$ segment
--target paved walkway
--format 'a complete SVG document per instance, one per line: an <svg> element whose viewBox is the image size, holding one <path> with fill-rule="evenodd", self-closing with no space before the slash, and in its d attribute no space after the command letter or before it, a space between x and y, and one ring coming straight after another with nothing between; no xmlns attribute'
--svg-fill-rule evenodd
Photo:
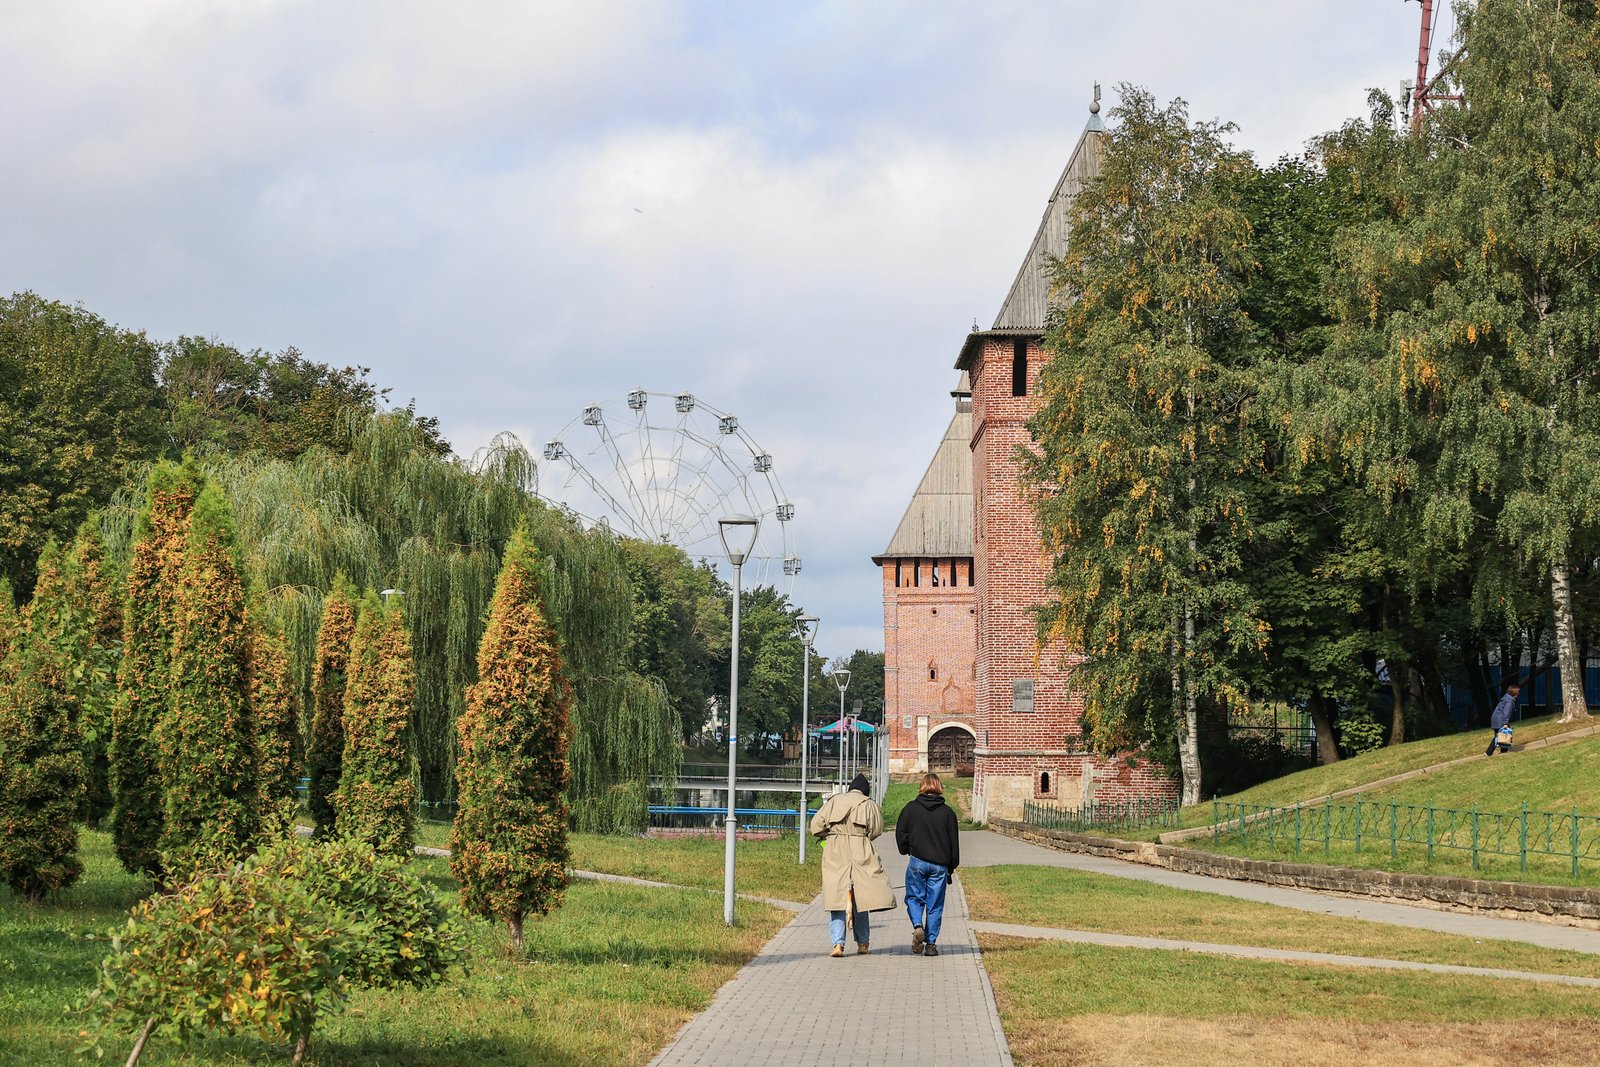
<svg viewBox="0 0 1600 1067"><path fill-rule="evenodd" d="M1155 883L1174 888L1201 891L1307 911L1486 939L1519 941L1553 949L1600 953L1600 931L1527 920L1495 918L1362 898L1350 898L1264 884L1208 877L1095 856L1054 850L989 831L962 832L962 866L1017 864L1050 866Z"/></svg>
<svg viewBox="0 0 1600 1067"><path fill-rule="evenodd" d="M842 959L830 959L827 917L818 898L782 930L652 1062L657 1067L704 1065L722 1067L835 1067L863 1064L915 1067L1007 1067L1012 1063L994 1004L993 994L967 916L965 899L958 880L948 893L938 959L912 956L909 923L903 908L873 916L872 953L864 958L851 954ZM895 852L891 835L885 835L877 844L902 906L905 860Z"/></svg>

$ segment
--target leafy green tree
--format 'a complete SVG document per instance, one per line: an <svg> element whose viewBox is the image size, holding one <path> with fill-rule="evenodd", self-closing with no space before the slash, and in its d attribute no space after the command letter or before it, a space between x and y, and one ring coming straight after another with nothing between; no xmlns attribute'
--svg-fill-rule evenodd
<svg viewBox="0 0 1600 1067"><path fill-rule="evenodd" d="M167 870L184 875L216 862L237 860L250 851L259 830L260 796L256 744L249 697L250 644L245 615L245 599L232 517L221 489L208 481L195 497L172 600L172 647L167 705L156 727L164 799L161 849Z"/></svg>
<svg viewBox="0 0 1600 1067"><path fill-rule="evenodd" d="M687 738L700 734L706 721L711 698L726 674L730 619L727 604L728 591L709 567L692 563L679 547L628 540L619 542L626 556L633 599L629 657L634 669L641 675L658 679L664 684Z"/></svg>
<svg viewBox="0 0 1600 1067"><path fill-rule="evenodd" d="M457 724L460 752L458 809L451 841L451 869L461 885L462 905L475 914L507 923L514 948L521 951L525 916L544 914L559 904L567 875L567 749L572 693L556 638L543 605L537 558L524 530L519 530L507 547L478 660L478 679L468 691L467 709Z"/></svg>
<svg viewBox="0 0 1600 1067"><path fill-rule="evenodd" d="M268 624L252 617L249 626L248 686L250 717L254 725L258 760L258 782L264 810L272 810L279 801L291 801L296 797L302 761L299 705L291 678L287 642L283 635Z"/></svg>
<svg viewBox="0 0 1600 1067"><path fill-rule="evenodd" d="M880 721L884 710L884 653L858 649L835 665L850 670L851 674L847 695L849 706L853 708L855 702L860 699L863 715L875 721Z"/></svg>
<svg viewBox="0 0 1600 1067"><path fill-rule="evenodd" d="M145 503L135 523L123 615L123 652L117 675L118 691L113 713L110 765L113 802L112 831L118 857L126 869L159 877L163 871L160 854L163 820L162 768L154 736L157 724L169 705L176 592L199 478L194 470L163 462L153 468L147 480Z"/></svg>
<svg viewBox="0 0 1600 1067"><path fill-rule="evenodd" d="M113 327L89 312L23 292L0 298L0 572L23 597L32 590L35 558L50 537L67 544L92 508L103 505L140 465L161 454L161 416L156 383L157 347L143 336Z"/></svg>
<svg viewBox="0 0 1600 1067"><path fill-rule="evenodd" d="M339 788L333 798L339 833L365 842L384 855L408 856L415 843L417 794L412 720L415 701L415 679L409 635L399 597L391 604L383 604L375 593L368 592L360 604L350 650L344 705L345 740Z"/></svg>
<svg viewBox="0 0 1600 1067"><path fill-rule="evenodd" d="M1041 449L1028 468L1041 492L1037 512L1051 562L1049 581L1053 596L1042 619L1042 636L1083 653L1073 673L1084 691L1093 741L1117 748L1143 736L1176 732L1185 803L1200 799L1199 711L1229 697L1235 657L1262 647L1266 626L1242 573L1240 547L1252 535L1243 472L1256 463L1260 448L1243 414L1253 393L1251 329L1240 300L1252 267L1240 190L1252 171L1248 157L1228 145L1229 126L1190 122L1182 100L1161 109L1146 91L1123 85L1099 176L1074 203L1070 244L1056 272L1055 284L1074 294L1050 325L1046 343L1053 356L1041 377L1041 408L1029 425Z"/></svg>
<svg viewBox="0 0 1600 1067"><path fill-rule="evenodd" d="M769 757L781 751L782 738L800 721L803 646L797 635L797 620L802 610L790 604L786 596L769 586L743 590L741 612L739 734L746 752ZM719 706L727 707L727 678L722 679Z"/></svg>
<svg viewBox="0 0 1600 1067"><path fill-rule="evenodd" d="M80 705L74 670L86 655L86 630L80 609L71 596L71 562L51 540L40 557L35 595L27 611L27 627L0 682L0 772L0 875L20 897L36 901L73 884L82 873L76 824L84 778L79 727Z"/></svg>

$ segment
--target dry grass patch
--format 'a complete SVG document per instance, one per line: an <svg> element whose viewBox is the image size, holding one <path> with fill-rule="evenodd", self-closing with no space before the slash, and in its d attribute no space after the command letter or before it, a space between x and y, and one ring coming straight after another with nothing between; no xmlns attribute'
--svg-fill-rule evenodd
<svg viewBox="0 0 1600 1067"><path fill-rule="evenodd" d="M1183 1064L1187 1067L1238 1067L1242 1062L1259 1065L1291 1064L1297 1067L1348 1067L1351 1063L1378 1067L1514 1067L1532 1064L1572 1067L1600 1062L1600 1024L1573 1021L1531 1030L1498 1024L1344 1023L1321 1032L1308 1030L1304 1023L1241 1017L1195 1020L1146 1015L1118 1016L1097 1015L1044 1021L1008 1037L1018 1064L1043 1067L1136 1067Z"/></svg>

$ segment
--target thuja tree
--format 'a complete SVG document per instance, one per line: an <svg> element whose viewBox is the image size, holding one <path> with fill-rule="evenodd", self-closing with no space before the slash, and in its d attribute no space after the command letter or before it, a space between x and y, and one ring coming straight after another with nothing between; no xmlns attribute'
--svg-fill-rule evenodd
<svg viewBox="0 0 1600 1067"><path fill-rule="evenodd" d="M309 807L319 835L327 835L333 831L336 819L332 798L339 786L345 742L344 703L351 643L356 623L356 606L353 589L341 573L335 578L332 589L324 599L320 626L317 632L312 690L312 713L307 750L307 771L309 778Z"/></svg>
<svg viewBox="0 0 1600 1067"><path fill-rule="evenodd" d="M166 710L171 683L173 604L197 486L195 471L169 463L157 464L148 477L144 505L135 522L123 612L123 652L117 675L118 691L113 711L110 765L113 801L112 828L117 855L128 871L162 874L160 851L163 818L162 781L154 734L157 721Z"/></svg>
<svg viewBox="0 0 1600 1067"><path fill-rule="evenodd" d="M112 811L109 752L116 690L116 670L122 647L122 609L120 577L108 555L98 516L93 515L81 525L73 544L72 595L87 628L85 656L76 673L80 696L82 736L86 777L82 813L84 822L95 827Z"/></svg>
<svg viewBox="0 0 1600 1067"><path fill-rule="evenodd" d="M79 698L73 674L85 655L85 626L71 595L70 558L64 558L54 541L48 542L38 561L35 594L26 614L26 628L12 653L0 692L0 818L0 876L23 898L38 900L75 882L83 869L77 857L77 819L84 775L79 728Z"/></svg>
<svg viewBox="0 0 1600 1067"><path fill-rule="evenodd" d="M232 520L222 490L208 483L195 499L173 600L171 672L167 703L156 730L164 792L163 857L170 871L185 874L210 863L235 859L248 852L259 824L257 757L248 696L249 637L246 629L244 589L235 551Z"/></svg>
<svg viewBox="0 0 1600 1067"><path fill-rule="evenodd" d="M554 633L542 604L538 563L524 530L519 530L507 547L478 658L478 680L467 692L467 709L458 722L458 810L451 842L451 870L460 883L463 905L475 914L507 922L514 947L521 951L525 916L543 914L560 902L568 853L566 836L567 738L572 695Z"/></svg>
<svg viewBox="0 0 1600 1067"><path fill-rule="evenodd" d="M386 605L370 591L360 604L350 651L344 708L345 738L340 785L334 799L339 834L366 842L383 855L410 855L415 842L415 808L418 798L415 776L415 751L412 724L415 690L410 641L399 597Z"/></svg>
<svg viewBox="0 0 1600 1067"><path fill-rule="evenodd" d="M1240 549L1251 533L1243 477L1254 447L1242 414L1248 398L1249 327L1240 305L1250 227L1239 202L1239 188L1252 170L1248 157L1228 146L1226 125L1190 122L1181 100L1162 108L1143 90L1123 85L1100 175L1074 202L1070 243L1054 280L1072 295L1045 339L1052 356L1040 381L1041 408L1029 425L1040 450L1029 471L1042 491L1037 512L1051 565L1044 635L1083 653L1075 672L1096 742L1111 748L1151 735L1161 741L1176 735L1185 804L1200 800L1199 707L1220 700L1233 678L1229 662L1242 646L1258 647L1265 630L1249 587L1241 579Z"/></svg>
<svg viewBox="0 0 1600 1067"><path fill-rule="evenodd" d="M13 597L12 587L7 579L0 577L0 665L3 663L21 631L21 621Z"/></svg>
<svg viewBox="0 0 1600 1067"><path fill-rule="evenodd" d="M301 763L300 719L297 695L290 676L287 642L283 635L268 623L252 617L249 624L249 671L248 690L251 720L254 726L258 761L258 781L264 809L271 811L279 801L292 800L296 795Z"/></svg>

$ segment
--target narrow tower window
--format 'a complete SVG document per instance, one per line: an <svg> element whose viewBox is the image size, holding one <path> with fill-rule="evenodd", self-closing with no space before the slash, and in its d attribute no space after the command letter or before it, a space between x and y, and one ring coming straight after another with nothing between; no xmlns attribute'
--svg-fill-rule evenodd
<svg viewBox="0 0 1600 1067"><path fill-rule="evenodd" d="M1027 396L1027 340L1019 339L1014 342L1014 350L1012 368L1012 397L1018 397Z"/></svg>

